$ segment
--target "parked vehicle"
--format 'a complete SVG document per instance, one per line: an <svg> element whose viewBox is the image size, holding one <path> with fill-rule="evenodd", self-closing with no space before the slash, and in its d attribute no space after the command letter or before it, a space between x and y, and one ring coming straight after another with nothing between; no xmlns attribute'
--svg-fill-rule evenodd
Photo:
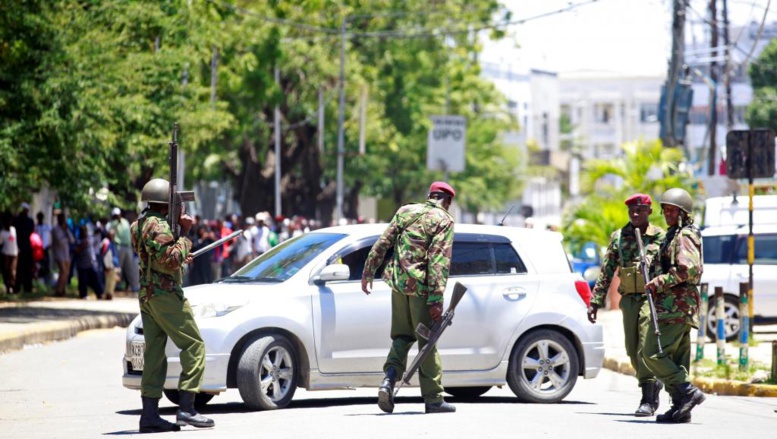
<svg viewBox="0 0 777 439"><path fill-rule="evenodd" d="M281 243L230 276L212 284L186 288L185 293L191 303L207 350L205 377L198 403L204 404L214 395L236 387L246 405L255 410L283 408L289 404L298 386L311 390L378 386L383 376L382 367L390 347L391 289L377 276L369 297L360 290L360 278L368 252L387 225L375 224L334 227L308 233ZM560 402L572 390L578 377L595 378L603 364L604 350L602 326L586 321L586 307L591 294L586 282L570 268L559 233L518 228L456 224L450 277L444 300L449 301L456 280L469 288L459 305L453 323L439 343L446 392L458 396L479 397L492 386L509 385L519 400L540 403ZM126 350L123 360L123 386L139 390L144 346L142 322L137 317L127 329ZM167 343L168 367L165 395L176 403L179 370L179 351L172 342ZM418 386L417 377L410 383Z"/></svg>
<svg viewBox="0 0 777 439"><path fill-rule="evenodd" d="M726 339L730 341L738 339L740 327L739 294L740 289L739 284L749 282L748 246L747 241L749 230L748 226L708 227L702 230L704 262L704 271L700 282L709 284L708 291L710 303L707 321L707 333L710 338L715 339L716 321L713 295L716 287L722 287L725 301L725 325ZM753 229L755 247L753 271L753 305L756 322L763 320L770 321L777 319L777 224L773 225L756 225Z"/></svg>
<svg viewBox="0 0 777 439"><path fill-rule="evenodd" d="M598 245L593 242L586 242L579 252L571 255L570 261L575 272L580 273L587 282L592 291L601 270L602 261Z"/></svg>

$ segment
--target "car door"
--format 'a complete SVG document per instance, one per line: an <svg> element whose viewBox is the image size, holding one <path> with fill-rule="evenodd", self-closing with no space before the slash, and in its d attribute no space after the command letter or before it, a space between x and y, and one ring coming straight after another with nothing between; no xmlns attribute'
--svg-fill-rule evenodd
<svg viewBox="0 0 777 439"><path fill-rule="evenodd" d="M346 281L330 281L318 288L318 295L314 299L313 308L316 351L319 369L323 373L347 373L380 372L391 345L390 333L391 311L391 290L381 278L383 266L379 267L370 296L361 291L361 274L368 254L377 236L344 247L328 260L328 264L341 263L349 266L350 276ZM384 260L394 253L390 250Z"/></svg>
<svg viewBox="0 0 777 439"><path fill-rule="evenodd" d="M538 293L538 281L536 276L528 273L527 267L507 238L494 235L457 234L454 243L450 277L446 288L445 301L449 303L454 284L459 281L469 289L457 307L453 324L447 329L440 342L439 349L445 370L487 370L496 367L500 362L517 327L529 313Z"/></svg>
<svg viewBox="0 0 777 439"><path fill-rule="evenodd" d="M772 318L777 317L777 234L759 234L755 236L755 246L753 272L753 300L754 314ZM732 276L736 283L749 283L749 268L747 254L747 236L741 236L737 256L732 269Z"/></svg>

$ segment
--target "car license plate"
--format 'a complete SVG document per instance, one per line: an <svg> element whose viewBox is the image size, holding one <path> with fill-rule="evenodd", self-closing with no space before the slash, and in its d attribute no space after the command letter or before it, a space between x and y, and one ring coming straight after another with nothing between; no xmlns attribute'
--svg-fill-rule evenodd
<svg viewBox="0 0 777 439"><path fill-rule="evenodd" d="M144 367L144 356L145 344L144 342L132 341L130 345L130 361L132 365L133 370L142 371Z"/></svg>

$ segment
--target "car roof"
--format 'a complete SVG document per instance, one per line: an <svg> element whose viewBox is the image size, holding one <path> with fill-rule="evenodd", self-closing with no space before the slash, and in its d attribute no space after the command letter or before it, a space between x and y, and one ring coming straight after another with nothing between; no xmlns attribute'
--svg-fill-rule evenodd
<svg viewBox="0 0 777 439"><path fill-rule="evenodd" d="M548 240L555 241L561 241L562 235L558 232L518 227L457 223L453 225L455 234L487 234L507 237L512 241ZM313 231L310 233L339 233L354 236L370 236L382 234L388 225L388 223L378 223L374 224L365 224L336 226L319 229Z"/></svg>

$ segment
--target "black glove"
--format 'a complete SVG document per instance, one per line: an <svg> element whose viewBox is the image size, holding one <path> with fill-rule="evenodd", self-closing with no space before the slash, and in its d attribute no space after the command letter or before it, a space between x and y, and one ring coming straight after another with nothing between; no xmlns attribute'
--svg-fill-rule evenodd
<svg viewBox="0 0 777 439"><path fill-rule="evenodd" d="M430 315L433 321L438 322L441 320L443 312L443 305L442 301L438 301L431 304L429 309Z"/></svg>
<svg viewBox="0 0 777 439"><path fill-rule="evenodd" d="M598 308L599 310L599 305L592 303L591 303L588 308L587 312L588 320L592 323L596 323Z"/></svg>

